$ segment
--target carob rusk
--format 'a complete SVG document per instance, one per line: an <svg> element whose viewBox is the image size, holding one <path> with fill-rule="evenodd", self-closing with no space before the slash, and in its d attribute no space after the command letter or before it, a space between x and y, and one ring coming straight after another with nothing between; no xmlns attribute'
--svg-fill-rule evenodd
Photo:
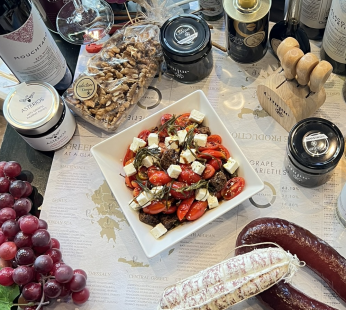
<svg viewBox="0 0 346 310"><path fill-rule="evenodd" d="M306 229L286 220L278 218L258 218L246 225L239 234L236 242L236 246L247 244L254 244L264 242L273 242L278 244L285 250L297 255L300 260L305 262L307 266L323 279L336 294L344 301L346 301L346 259L333 248L329 244ZM265 304L276 310L328 310L335 309L306 295L289 284L282 281L276 285L256 296ZM255 249L253 247L242 247L236 250L236 256Z"/></svg>

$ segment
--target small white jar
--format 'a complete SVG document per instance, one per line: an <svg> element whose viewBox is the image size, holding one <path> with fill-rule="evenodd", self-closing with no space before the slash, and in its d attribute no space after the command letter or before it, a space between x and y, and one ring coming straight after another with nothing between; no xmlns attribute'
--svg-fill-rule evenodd
<svg viewBox="0 0 346 310"><path fill-rule="evenodd" d="M4 116L7 121L19 134L27 143L35 149L41 151L54 151L64 146L72 137L76 128L76 120L55 89L49 84L42 82L30 81L32 82L21 83L15 90L8 94L4 102L3 109Z"/></svg>

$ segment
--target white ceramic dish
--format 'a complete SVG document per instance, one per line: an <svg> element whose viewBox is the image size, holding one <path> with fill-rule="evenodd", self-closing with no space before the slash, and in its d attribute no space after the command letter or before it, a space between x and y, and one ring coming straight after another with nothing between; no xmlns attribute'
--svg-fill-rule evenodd
<svg viewBox="0 0 346 310"><path fill-rule="evenodd" d="M166 108L154 114L140 122L94 146L91 151L121 208L141 245L146 255L150 258L154 256L178 242L238 205L253 196L264 188L264 184L252 167L220 119L202 91L198 90L185 97ZM124 174L122 159L124 158L127 146L131 144L133 137L137 137L138 133L145 129L149 129L159 124L161 116L166 113L174 114L178 115L184 113L189 112L194 109L200 111L206 115L203 124L210 127L212 133L220 135L223 140L223 145L228 148L233 158L237 160L240 166L238 174L245 179L246 185L243 191L237 196L231 200L221 202L219 207L210 210L198 220L184 224L170 231L158 240L153 237L150 232L151 227L139 221L138 216L138 212L131 209L128 204L133 198L132 191L127 188L123 178L119 174Z"/></svg>

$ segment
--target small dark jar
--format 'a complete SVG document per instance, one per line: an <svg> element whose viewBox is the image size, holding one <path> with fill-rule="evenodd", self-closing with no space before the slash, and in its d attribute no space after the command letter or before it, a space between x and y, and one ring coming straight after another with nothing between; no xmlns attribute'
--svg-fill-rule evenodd
<svg viewBox="0 0 346 310"><path fill-rule="evenodd" d="M210 30L206 22L201 17L190 14L182 14L171 18L166 21L161 28L160 35L160 40L167 68L167 73L173 76L175 80L184 83L194 83L203 79L209 75L213 68L213 62L211 36Z"/></svg>
<svg viewBox="0 0 346 310"><path fill-rule="evenodd" d="M310 188L316 187L325 183L331 178L334 169L343 155L344 147L344 139L342 134L336 125L326 119L318 118L307 118L297 123L291 130L288 137L287 154L284 162L285 168L290 178L299 185Z"/></svg>

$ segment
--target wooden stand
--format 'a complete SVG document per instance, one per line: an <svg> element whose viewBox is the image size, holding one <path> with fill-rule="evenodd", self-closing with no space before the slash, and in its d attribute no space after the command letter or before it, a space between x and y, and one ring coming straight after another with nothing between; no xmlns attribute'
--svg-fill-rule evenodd
<svg viewBox="0 0 346 310"><path fill-rule="evenodd" d="M281 67L270 76L266 79L265 83L261 84L257 87L257 95L262 108L268 113L284 128L289 132L294 125L301 120L310 117L318 108L322 106L326 98L326 94L323 86L320 91L316 93L310 93L310 90L308 86L300 86L296 80L284 81L287 80Z"/></svg>

